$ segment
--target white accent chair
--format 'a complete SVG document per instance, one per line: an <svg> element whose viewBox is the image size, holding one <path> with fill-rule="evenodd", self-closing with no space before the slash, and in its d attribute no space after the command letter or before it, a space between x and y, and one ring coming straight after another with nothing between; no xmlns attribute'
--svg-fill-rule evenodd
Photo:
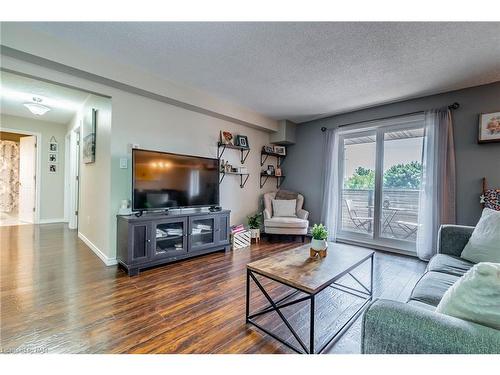
<svg viewBox="0 0 500 375"><path fill-rule="evenodd" d="M297 197L296 208L296 217L279 217L273 216L273 212L272 201L275 197L277 192L275 191L264 194L264 230L266 234L287 235L297 235L302 237L302 241L305 242L305 236L308 232L309 224L308 218L309 212L303 209L304 197L299 193Z"/></svg>

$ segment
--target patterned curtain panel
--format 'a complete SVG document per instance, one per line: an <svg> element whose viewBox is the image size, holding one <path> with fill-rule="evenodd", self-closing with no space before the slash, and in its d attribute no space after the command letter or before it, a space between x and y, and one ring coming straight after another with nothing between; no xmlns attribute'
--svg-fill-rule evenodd
<svg viewBox="0 0 500 375"><path fill-rule="evenodd" d="M18 207L19 181L19 144L11 141L0 140L0 212L8 212L17 211Z"/></svg>

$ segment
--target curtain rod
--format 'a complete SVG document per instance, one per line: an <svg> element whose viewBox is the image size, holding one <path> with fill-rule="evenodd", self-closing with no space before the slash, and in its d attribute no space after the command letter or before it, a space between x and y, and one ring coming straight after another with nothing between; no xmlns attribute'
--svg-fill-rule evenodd
<svg viewBox="0 0 500 375"><path fill-rule="evenodd" d="M417 111L415 112L414 112L402 114L390 116L378 118L370 120L366 120L349 123L340 125L335 128L338 128L344 127L346 126L353 125L361 123L376 121L394 118L422 113L425 111ZM459 102L455 102L447 107L449 110L453 110L458 109L460 106ZM321 131L324 132L329 129L325 127L321 127Z"/></svg>

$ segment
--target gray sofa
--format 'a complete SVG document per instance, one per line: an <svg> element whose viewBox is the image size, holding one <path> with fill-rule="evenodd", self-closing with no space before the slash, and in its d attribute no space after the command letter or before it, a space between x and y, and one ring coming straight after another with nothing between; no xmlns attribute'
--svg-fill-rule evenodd
<svg viewBox="0 0 500 375"><path fill-rule="evenodd" d="M434 312L442 297L448 288L474 264L459 257L473 231L473 227L450 225L443 225L440 230L438 240L438 254L431 259L424 274L415 286L409 299L406 303L387 300L375 300L368 308L363 316L361 353L374 354L421 353L500 353L500 331L489 327Z"/></svg>

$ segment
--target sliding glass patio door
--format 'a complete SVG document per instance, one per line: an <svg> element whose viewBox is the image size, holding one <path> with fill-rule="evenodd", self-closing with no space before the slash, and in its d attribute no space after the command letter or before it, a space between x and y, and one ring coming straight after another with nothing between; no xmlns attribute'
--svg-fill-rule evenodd
<svg viewBox="0 0 500 375"><path fill-rule="evenodd" d="M418 220L418 209L421 177L422 173L423 131L423 119L420 115L407 118L357 130L351 129L342 132L339 138L339 200L337 218L338 222L337 239L373 245L389 250L397 250L407 252L414 252L417 231L419 227Z"/></svg>

